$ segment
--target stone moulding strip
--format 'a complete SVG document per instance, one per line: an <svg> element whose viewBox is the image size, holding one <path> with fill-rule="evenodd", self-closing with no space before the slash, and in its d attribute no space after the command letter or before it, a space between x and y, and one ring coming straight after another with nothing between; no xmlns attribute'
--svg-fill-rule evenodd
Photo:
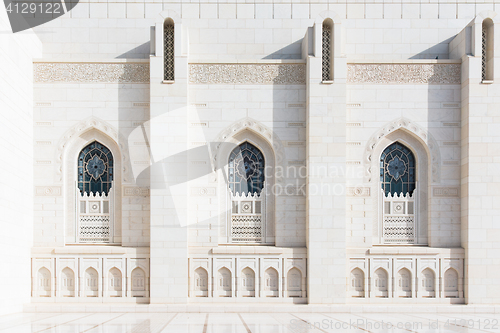
<svg viewBox="0 0 500 333"><path fill-rule="evenodd" d="M306 83L306 68L305 64L299 64L295 63L291 64L283 63L259 64L221 64L215 63L211 64L204 63L200 64L189 64L189 83L194 84L274 84L278 85L293 84L299 84L301 85Z"/></svg>
<svg viewBox="0 0 500 333"><path fill-rule="evenodd" d="M110 63L96 62L90 63L68 62L34 62L33 66L34 76L34 83L150 83L150 74L149 63Z"/></svg>
<svg viewBox="0 0 500 333"><path fill-rule="evenodd" d="M394 64L378 63L368 63L362 64L347 64L347 84L365 84L369 83L380 84L461 84L461 64L455 63L428 63L418 64L398 63Z"/></svg>

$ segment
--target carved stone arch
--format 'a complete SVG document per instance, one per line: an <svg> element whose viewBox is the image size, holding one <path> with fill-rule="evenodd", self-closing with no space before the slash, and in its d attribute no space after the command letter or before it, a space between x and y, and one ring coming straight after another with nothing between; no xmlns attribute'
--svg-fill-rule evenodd
<svg viewBox="0 0 500 333"><path fill-rule="evenodd" d="M280 285L279 287L280 276L279 271L274 267L272 265L268 265L263 271L264 271L264 277L262 282L261 283L263 286L264 291L265 289L266 296L278 296L277 292L279 292Z"/></svg>
<svg viewBox="0 0 500 333"><path fill-rule="evenodd" d="M481 11L481 12L477 14L473 21L475 25L476 24L482 24L482 22L486 19L491 19L493 23L500 23L500 15L499 15L494 11L488 10L484 10L486 11Z"/></svg>
<svg viewBox="0 0 500 333"><path fill-rule="evenodd" d="M342 19L341 18L336 12L328 10L325 10L318 14L318 15L315 19L315 23L320 24L322 24L325 20L326 19L331 19L334 24L338 24L341 23Z"/></svg>
<svg viewBox="0 0 500 333"><path fill-rule="evenodd" d="M437 287L436 278L436 271L432 268L428 266L424 266L420 271L419 284L418 288L422 297L435 297L436 287Z"/></svg>
<svg viewBox="0 0 500 333"><path fill-rule="evenodd" d="M101 143L111 151L114 161L114 170L113 189L114 201L113 205L115 223L112 227L112 233L110 241L114 243L121 243L121 211L122 183L127 182L134 178L130 176L129 159L127 152L128 147L127 142L111 125L94 117L91 117L78 123L66 132L59 141L57 151L58 177L64 182L65 232L65 243L76 243L77 241L75 196L77 176L77 161L78 155L83 148L94 141Z"/></svg>
<svg viewBox="0 0 500 333"><path fill-rule="evenodd" d="M224 143L240 144L244 141L236 139L236 138L240 133L247 130L265 140L272 149L275 161L275 166L283 169L285 165L285 154L284 145L274 131L261 123L250 118L246 118L236 122L221 131L217 137L213 140L214 144L211 147L212 163L214 167L218 169L227 163L225 159L226 156L221 157L221 153L224 149ZM276 178L276 182L279 183L283 180L280 174ZM233 149L227 149L230 151ZM256 146L260 148L259 145Z"/></svg>
<svg viewBox="0 0 500 333"><path fill-rule="evenodd" d="M353 297L364 297L365 287L365 281L366 275L364 270L358 266L353 267L355 268L351 268L349 275L349 287L350 295Z"/></svg>
<svg viewBox="0 0 500 333"><path fill-rule="evenodd" d="M441 158L439 148L437 142L428 131L424 129L417 124L405 118L400 118L385 125L376 132L368 141L365 149L363 161L365 172L365 177L367 182L371 182L377 177L372 175L378 175L378 170L373 170L374 160L378 160L378 156L373 156L375 149L386 136L398 130L402 130L410 134L421 142L428 154L431 167L431 180L434 184L440 182L441 176Z"/></svg>
<svg viewBox="0 0 500 333"><path fill-rule="evenodd" d="M246 118L232 124L222 131L220 133L210 145L210 149L212 164L219 180L219 197L222 203L219 218L220 226L219 239L219 243L232 243L232 211L225 207L231 207L232 201L237 199L228 190L228 185L226 181L228 172L228 160L232 151L238 146L246 142L251 144L261 151L265 160L265 183L262 200L265 201L265 209L262 210L262 226L260 238L257 242L271 245L275 243L276 230L275 229L277 212L285 208L275 206L276 199L273 190L283 182L283 176L285 168L285 156L283 144L276 134L270 129L264 125L250 118Z"/></svg>
<svg viewBox="0 0 500 333"><path fill-rule="evenodd" d="M59 283L59 291L63 297L74 297L76 293L76 278L75 271L71 268L69 266L65 266L60 272Z"/></svg>
<svg viewBox="0 0 500 333"><path fill-rule="evenodd" d="M181 16L175 10L171 9L167 9L159 13L158 22L160 22L162 25L165 20L165 19L169 18L175 23L180 23L181 19Z"/></svg>
<svg viewBox="0 0 500 333"><path fill-rule="evenodd" d="M121 165L122 181L126 183L131 182L133 178L130 173L128 150L127 140L110 124L93 116L81 121L66 131L59 141L57 146L56 167L57 181L62 183L63 179L64 165L63 165L68 148L73 142L75 138L79 137L84 133L94 129L104 134L114 141L119 148L121 159Z"/></svg>
<svg viewBox="0 0 500 333"><path fill-rule="evenodd" d="M438 144L429 133L418 125L405 118L401 118L385 125L374 134L367 143L363 159L366 181L371 183L371 193L375 193L375 197L381 200L373 200L373 244L380 244L390 242L384 235L384 226L383 221L387 215L382 206L389 200L385 197L381 190L381 183L378 176L380 166L379 159L384 150L392 144L398 142L410 150L413 154L415 159L416 191L412 196L414 202L413 225L413 231L406 234L400 233L403 238L408 237L408 244L428 245L429 240L430 210L430 201L431 183L440 181L441 159ZM396 242L407 243L402 240Z"/></svg>

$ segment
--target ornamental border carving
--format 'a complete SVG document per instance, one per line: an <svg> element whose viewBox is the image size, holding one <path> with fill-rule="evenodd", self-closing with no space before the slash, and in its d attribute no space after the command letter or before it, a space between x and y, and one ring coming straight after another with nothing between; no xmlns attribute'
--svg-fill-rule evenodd
<svg viewBox="0 0 500 333"><path fill-rule="evenodd" d="M128 182L130 178L131 180L129 168L127 167L128 163L128 156L125 142L127 142L114 128L114 127L104 121L103 121L93 116L81 121L68 130L62 137L57 145L56 166L57 181L62 182L63 180L63 168L64 150L67 145L72 139L72 138L81 134L90 129L96 129L104 133L117 142L122 156L122 164L123 182Z"/></svg>
<svg viewBox="0 0 500 333"><path fill-rule="evenodd" d="M385 84L461 84L461 64L347 64L347 84L364 84L368 83Z"/></svg>
<svg viewBox="0 0 500 333"><path fill-rule="evenodd" d="M260 135L267 140L273 149L276 157L276 167L280 166L284 171L285 156L284 145L277 135L271 129L257 121L247 117L246 119L238 121L225 129L218 135L214 141L218 144L212 148L213 165L217 165L217 156L222 142L226 142L229 138L237 134L243 130L249 129ZM278 183L282 182L283 178L282 173L278 173L276 177L276 182Z"/></svg>
<svg viewBox="0 0 500 333"><path fill-rule="evenodd" d="M278 85L289 84L294 84L301 85L306 84L306 68L305 64L189 64L189 83L194 84L274 84Z"/></svg>
<svg viewBox="0 0 500 333"><path fill-rule="evenodd" d="M150 72L149 63L63 63L35 62L33 65L34 83L150 83Z"/></svg>
<svg viewBox="0 0 500 333"><path fill-rule="evenodd" d="M364 163L368 182L372 182L372 169L371 171L372 156L374 149L383 137L397 130L402 128L413 134L424 142L427 146L430 152L431 174L432 182L436 183L440 181L441 165L441 158L438 145L434 138L425 130L418 125L405 118L401 118L391 122L379 129L368 141L364 155Z"/></svg>

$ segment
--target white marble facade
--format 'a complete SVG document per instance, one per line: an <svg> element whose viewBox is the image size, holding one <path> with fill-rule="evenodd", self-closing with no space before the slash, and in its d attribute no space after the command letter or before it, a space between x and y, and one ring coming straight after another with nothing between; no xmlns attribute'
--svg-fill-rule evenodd
<svg viewBox="0 0 500 333"><path fill-rule="evenodd" d="M32 156L22 155L17 163L32 163L23 182L33 189L32 203L22 209L29 238L22 241L26 253L15 260L23 269L22 302L67 302L121 302L161 304L215 303L400 304L491 304L500 303L500 261L498 217L500 150L499 84L500 76L499 3L480 1L423 3L411 0L399 3L361 1L291 2L146 2L81 2L65 16L33 29L44 52L30 53L32 105L26 105L26 124L4 115L9 132L21 137L18 127L32 133ZM29 41L16 42L21 51L30 49ZM80 192L86 182L101 187ZM10 80L11 87L25 83ZM8 213L1 224L10 224Z"/></svg>

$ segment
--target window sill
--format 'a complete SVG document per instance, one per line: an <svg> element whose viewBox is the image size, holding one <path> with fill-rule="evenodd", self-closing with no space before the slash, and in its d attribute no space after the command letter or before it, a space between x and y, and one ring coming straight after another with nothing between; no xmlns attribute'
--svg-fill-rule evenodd
<svg viewBox="0 0 500 333"><path fill-rule="evenodd" d="M173 84L176 82L173 80L164 80L163 79L162 84Z"/></svg>
<svg viewBox="0 0 500 333"><path fill-rule="evenodd" d="M492 80L483 80L482 79L481 84L492 84L495 82Z"/></svg>
<svg viewBox="0 0 500 333"><path fill-rule="evenodd" d="M332 84L335 82L332 80L324 80L320 83L325 84Z"/></svg>

